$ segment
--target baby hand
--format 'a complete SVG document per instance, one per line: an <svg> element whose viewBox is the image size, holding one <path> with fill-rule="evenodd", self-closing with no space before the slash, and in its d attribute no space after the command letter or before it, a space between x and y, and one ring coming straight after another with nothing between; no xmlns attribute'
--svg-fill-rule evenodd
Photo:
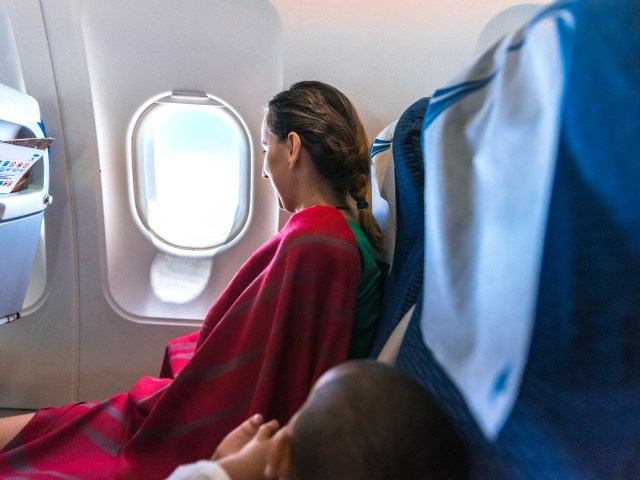
<svg viewBox="0 0 640 480"><path fill-rule="evenodd" d="M255 436L258 431L259 427L263 424L264 420L262 414L255 414L237 427L224 437L216 449L211 459L214 460L218 460L226 456L237 453L241 449Z"/></svg>

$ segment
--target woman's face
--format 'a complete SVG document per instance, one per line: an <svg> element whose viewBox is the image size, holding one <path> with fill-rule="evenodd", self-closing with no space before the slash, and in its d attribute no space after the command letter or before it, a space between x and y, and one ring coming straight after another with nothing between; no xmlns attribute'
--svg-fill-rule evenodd
<svg viewBox="0 0 640 480"><path fill-rule="evenodd" d="M292 200L291 195L292 190L291 187L290 174L288 158L289 154L288 143L286 140L280 141L272 134L268 131L265 119L263 119L261 131L261 143L264 155L264 160L262 172L262 177L270 180L277 197L279 208L289 212L293 212L295 207L291 204Z"/></svg>

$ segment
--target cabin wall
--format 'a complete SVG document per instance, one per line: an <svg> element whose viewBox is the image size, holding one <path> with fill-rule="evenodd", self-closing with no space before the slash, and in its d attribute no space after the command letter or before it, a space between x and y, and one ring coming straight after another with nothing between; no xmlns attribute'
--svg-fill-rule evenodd
<svg viewBox="0 0 640 480"><path fill-rule="evenodd" d="M115 305L110 287L110 258L107 254L109 205L112 185L126 170L118 167L107 182L103 166L123 159L127 113L146 95L144 75L149 73L142 55L139 70L129 64L117 71L118 62L100 64L100 48L86 43L96 32L86 30L87 18L96 7L108 22L124 13L119 9L131 8L135 15L144 15L144 9L133 8L150 2L99 2L87 0L0 0L0 57L13 65L0 79L12 87L26 92L39 102L48 135L56 138L51 150L50 191L55 200L45 214L44 278L44 293L27 308L19 321L0 327L0 408L35 408L78 400L94 400L125 389L142 375L157 375L166 341L196 329L208 306L248 254L277 228L277 208L267 182L260 179L259 127L261 107L270 95L298 80L318 79L335 85L351 98L358 109L371 139L417 99L427 96L462 67L478 50L478 39L490 43L503 27L486 32L487 25L499 14L521 4L508 0L457 0L448 2L341 0L237 0L232 4L249 12L258 6L269 28L252 32L253 71L227 70L205 62L199 72L182 62L193 57L164 57L156 51L156 60L174 64L183 83L167 81L167 90L191 82L215 89L225 81L224 93L238 101L248 94L254 98L241 110L253 136L254 202L251 228L237 248L214 258L215 278L206 294L186 313L169 306L161 314L142 322ZM156 2L156 8L190 8L197 28L163 33L178 38L185 36L215 51L215 45L205 43L222 19L210 10L199 10L224 2ZM141 280L139 288L127 287L132 299L140 298L140 308L162 309ZM144 280L149 272L137 268L139 256L121 250L121 266L131 259L131 275ZM146 243L126 222L117 233L135 246ZM529 6L508 17L511 25L532 12Z"/></svg>
<svg viewBox="0 0 640 480"><path fill-rule="evenodd" d="M385 127L400 116L407 107L422 97L431 95L436 88L455 74L477 53L479 43L486 47L510 28L525 21L535 10L547 2L521 2L510 0L455 0L446 2L410 0L387 1L375 0L271 0L282 21L284 40L284 85L307 79L317 79L333 84L344 92L356 105L363 119L367 133L371 139ZM493 30L482 35L485 28L497 16L505 20L497 22Z"/></svg>

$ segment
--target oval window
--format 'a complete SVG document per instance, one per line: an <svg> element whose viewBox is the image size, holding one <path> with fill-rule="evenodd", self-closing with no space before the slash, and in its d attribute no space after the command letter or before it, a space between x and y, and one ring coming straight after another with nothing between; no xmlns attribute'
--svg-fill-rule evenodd
<svg viewBox="0 0 640 480"><path fill-rule="evenodd" d="M237 237L247 220L249 207L249 191L251 175L251 146L247 128L234 110L221 100L207 95L173 93L153 101L134 120L131 137L131 175L135 214L143 230L149 234L159 248L178 254L211 254Z"/></svg>

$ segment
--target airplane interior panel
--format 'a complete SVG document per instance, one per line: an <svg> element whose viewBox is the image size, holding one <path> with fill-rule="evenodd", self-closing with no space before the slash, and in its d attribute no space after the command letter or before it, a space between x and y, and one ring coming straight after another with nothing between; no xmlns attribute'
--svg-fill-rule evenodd
<svg viewBox="0 0 640 480"><path fill-rule="evenodd" d="M196 353L176 354L184 337L197 352L205 338L193 339L219 300L243 273L244 264L294 223L274 179L273 161L288 158L287 172L295 170L315 136L314 125L300 134L286 123L282 141L272 129L267 102L297 82L314 79L334 86L354 103L370 147L367 198L346 186L348 204L313 203L355 213L343 213L360 246L357 228L370 235L357 209L371 211L386 238L375 259L383 274L379 321L369 357L399 367L428 388L472 450L474 478L534 478L535 462L542 457L541 478L611 478L611 471L640 475L640 445L637 308L638 262L634 177L640 173L631 158L637 129L629 119L638 112L638 70L628 61L640 48L640 36L630 27L631 0L609 7L599 0L457 0L448 2L348 0L0 0L0 190L0 450L4 416L82 401L95 402L129 389L141 379L163 383ZM608 424L581 429L567 420L580 395L590 400L587 416L600 407ZM214 366L220 378L246 360L245 356ZM604 460L615 433L630 450L610 448L617 467ZM588 387L586 375L617 393L612 404L605 390ZM34 164L10 158L33 152ZM631 420L618 423L620 404ZM598 434L593 442L583 439L584 431ZM602 327L609 317L614 325L608 333ZM367 257L359 250L363 276ZM604 139L614 124L611 146ZM266 280L260 275L245 291ZM252 335L242 330L239 345ZM349 215L363 223L355 229Z"/></svg>
<svg viewBox="0 0 640 480"><path fill-rule="evenodd" d="M174 2L104 2L88 0L3 1L3 54L13 67L3 70L3 82L37 99L47 135L56 139L51 146L50 184L54 203L48 208L23 320L0 335L3 375L0 407L27 409L83 398L97 398L124 388L142 374L154 374L166 341L199 325L210 305L250 253L282 225L288 216L278 212L269 184L261 179L260 120L265 101L284 86L300 79L317 79L339 84L358 106L370 139L414 100L430 92L472 56L479 34L492 17L518 3L511 1L467 4L465 13L453 17L447 8L410 1L388 5L381 2L350 2L348 6L334 2L246 1L235 6L223 1L190 2L189 8L178 8ZM176 249L142 224L138 215L143 204L133 178L135 165L134 130L136 115L166 95L178 98L182 93L223 100L237 115L247 132L249 146L244 159L249 202L244 206L246 220L228 242L211 249ZM196 190L200 175L197 166L186 165L187 176L175 177L176 191ZM542 4L530 4L510 25L523 21ZM199 201L217 200L203 188ZM146 131L147 150L159 149ZM149 211L159 208L156 196Z"/></svg>

